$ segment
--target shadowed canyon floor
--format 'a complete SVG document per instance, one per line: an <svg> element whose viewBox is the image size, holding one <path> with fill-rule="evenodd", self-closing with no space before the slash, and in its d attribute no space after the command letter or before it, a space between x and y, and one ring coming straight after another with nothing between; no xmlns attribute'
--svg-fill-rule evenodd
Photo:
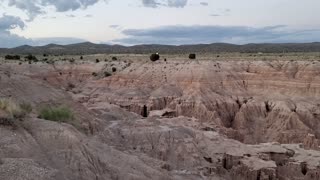
<svg viewBox="0 0 320 180"><path fill-rule="evenodd" d="M0 124L0 179L17 180L59 179L63 180L90 179L96 180L113 179L211 179L268 180L272 179L289 180L320 179L320 94L320 62L315 60L283 59L271 58L266 60L262 58L238 60L233 58L221 60L204 57L197 60L188 60L177 57L155 62L148 61L148 56L128 55L117 60L95 61L97 57L101 59L101 55L89 56L94 60L58 61L51 63L20 63L12 61L2 62L0 66L0 98L11 98L18 102L29 102L34 108L30 115L16 122L16 127ZM61 123L40 119L37 113L43 106L64 105L71 108L75 116L73 122Z"/></svg>

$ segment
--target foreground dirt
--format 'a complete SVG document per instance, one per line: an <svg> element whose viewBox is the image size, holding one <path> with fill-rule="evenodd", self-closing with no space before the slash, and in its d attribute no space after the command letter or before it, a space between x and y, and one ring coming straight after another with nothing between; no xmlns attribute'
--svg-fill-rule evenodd
<svg viewBox="0 0 320 180"><path fill-rule="evenodd" d="M97 180L112 179L258 179L320 179L319 125L320 111L319 97L320 91L320 61L230 61L186 60L180 59L154 62L126 60L121 60L96 63L82 62L71 63L67 62L57 62L53 65L41 63L33 64L4 63L0 65L0 97L10 97L18 101L30 102L34 107L34 112L26 119L19 121L17 128L0 125L0 179L33 179L93 179ZM76 119L68 124L48 121L37 118L37 111L45 105L61 105L68 105L76 115ZM107 71L113 75L106 77ZM112 68L116 68L116 72L112 72Z"/></svg>

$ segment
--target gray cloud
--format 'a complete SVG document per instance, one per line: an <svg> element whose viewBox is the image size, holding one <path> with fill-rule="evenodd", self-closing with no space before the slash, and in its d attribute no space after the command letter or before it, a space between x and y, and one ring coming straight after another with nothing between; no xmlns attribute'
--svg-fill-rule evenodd
<svg viewBox="0 0 320 180"><path fill-rule="evenodd" d="M0 48L9 48L32 43L32 41L23 37L13 34L11 34L7 32L0 31Z"/></svg>
<svg viewBox="0 0 320 180"><path fill-rule="evenodd" d="M70 44L84 42L87 40L76 38L62 37L48 38L44 38L30 39L13 34L9 31L18 28L22 29L25 27L25 23L18 17L6 15L3 15L0 19L0 47L3 48L3 47L10 48L19 46L24 45L30 45L37 46L44 45L52 43L64 45L66 44Z"/></svg>
<svg viewBox="0 0 320 180"><path fill-rule="evenodd" d="M2 2L6 2L7 1L9 6L15 7L24 11L28 14L29 18L29 20L33 20L37 15L45 13L40 9L42 8L38 5L39 1L37 0L2 0Z"/></svg>
<svg viewBox="0 0 320 180"><path fill-rule="evenodd" d="M185 0L168 0L168 6L171 7L182 8L187 5L187 2L189 1Z"/></svg>
<svg viewBox="0 0 320 180"><path fill-rule="evenodd" d="M49 6L53 6L57 12L76 11L74 10L81 9L85 9L90 6L95 4L100 1L107 1L105 0L0 0L0 2L7 2L8 6L15 7L22 10L26 12L29 17L29 21L33 20L34 18L40 14L44 14L45 12L45 7Z"/></svg>
<svg viewBox="0 0 320 180"><path fill-rule="evenodd" d="M46 6L54 6L57 12L63 12L71 10L73 11L78 9L81 8L85 9L86 8L89 6L96 4L99 0L41 0L41 5Z"/></svg>
<svg viewBox="0 0 320 180"><path fill-rule="evenodd" d="M72 18L77 17L75 15L71 14L65 16Z"/></svg>
<svg viewBox="0 0 320 180"><path fill-rule="evenodd" d="M119 25L111 25L108 27L115 29L119 28L121 26Z"/></svg>
<svg viewBox="0 0 320 180"><path fill-rule="evenodd" d="M206 2L201 2L199 3L203 6L207 6L210 5Z"/></svg>
<svg viewBox="0 0 320 180"><path fill-rule="evenodd" d="M189 0L142 0L142 2L143 6L152 8L156 8L162 6L177 8L182 8L186 6L188 1Z"/></svg>
<svg viewBox="0 0 320 180"><path fill-rule="evenodd" d="M94 16L92 14L88 14L83 17L89 18L92 18Z"/></svg>
<svg viewBox="0 0 320 180"><path fill-rule="evenodd" d="M56 19L58 17L52 16L46 16L42 17L42 19Z"/></svg>
<svg viewBox="0 0 320 180"><path fill-rule="evenodd" d="M6 15L2 15L4 16L0 18L0 31L6 31L17 28L18 27L22 29L25 27L25 23L18 17Z"/></svg>
<svg viewBox="0 0 320 180"><path fill-rule="evenodd" d="M279 26L274 26L257 28L242 26L167 26L149 29L126 29L121 32L128 37L112 41L118 43L131 45L136 44L171 44L175 45L184 44L212 43L217 42L222 42L240 44L250 43L293 42L311 42L320 40L320 30L288 31L286 26L281 25Z"/></svg>
<svg viewBox="0 0 320 180"><path fill-rule="evenodd" d="M86 40L78 38L64 37L55 37L51 38L40 38L32 39L32 43L31 45L37 46L41 46L49 44L55 44L62 45L73 44L77 43L86 42Z"/></svg>
<svg viewBox="0 0 320 180"><path fill-rule="evenodd" d="M159 6L160 4L156 1L158 0L142 0L143 5L146 7L150 7L155 8Z"/></svg>
<svg viewBox="0 0 320 180"><path fill-rule="evenodd" d="M215 10L215 12L211 14L210 15L210 16L217 17L222 16L226 16L230 15L231 10L229 9L219 9Z"/></svg>
<svg viewBox="0 0 320 180"><path fill-rule="evenodd" d="M22 44L30 43L31 42L30 40L23 37L18 36L11 33L10 30L17 28L23 29L25 26L24 22L18 17L6 15L2 15L4 16L0 17L0 47L13 47Z"/></svg>

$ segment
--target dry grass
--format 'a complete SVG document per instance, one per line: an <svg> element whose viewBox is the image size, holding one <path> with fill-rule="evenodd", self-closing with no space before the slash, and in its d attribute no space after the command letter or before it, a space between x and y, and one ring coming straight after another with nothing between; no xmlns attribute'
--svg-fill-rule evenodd
<svg viewBox="0 0 320 180"><path fill-rule="evenodd" d="M0 99L0 109L7 113L10 118L19 118L23 116L23 114L25 114L23 109L19 106L21 105L16 104L13 100L9 99Z"/></svg>
<svg viewBox="0 0 320 180"><path fill-rule="evenodd" d="M32 107L30 104L26 103L17 104L16 102L11 99L4 98L0 98L0 111L1 111L4 113L0 114L0 125L12 126L16 126L17 124L17 119L21 119L23 118L32 111Z"/></svg>

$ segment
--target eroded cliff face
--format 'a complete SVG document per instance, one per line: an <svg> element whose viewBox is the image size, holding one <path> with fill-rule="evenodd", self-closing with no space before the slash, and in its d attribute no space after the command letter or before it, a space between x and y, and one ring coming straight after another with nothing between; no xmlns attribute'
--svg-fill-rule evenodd
<svg viewBox="0 0 320 180"><path fill-rule="evenodd" d="M171 109L171 116L180 116L195 117L201 122L211 123L219 127L232 138L251 144L274 141L282 143L305 143L308 147L317 148L318 144L317 137L319 137L319 117L320 69L320 63L316 61L205 61L177 60L164 62L147 62L133 63L127 68L111 77L96 79L87 82L81 89L83 97L87 97L86 106L94 108L97 102L106 101L138 114L143 115L146 105L148 114L155 110Z"/></svg>
<svg viewBox="0 0 320 180"><path fill-rule="evenodd" d="M53 65L40 63L31 65L10 63L0 65L0 97L10 97L19 101L28 101L35 107L34 112L27 118L20 121L15 129L5 125L0 126L0 179L69 179L93 179L97 180L114 179L249 179L272 179L315 180L320 178L319 126L320 108L319 100L320 84L320 63L311 61L230 61L188 60L179 59L155 62L141 61L118 61L95 63L82 62L78 63L59 62ZM75 114L75 122L68 124L52 122L37 118L36 110L44 105L58 105L65 104L71 107ZM104 72L112 72L112 67L116 67L117 71L106 77Z"/></svg>

